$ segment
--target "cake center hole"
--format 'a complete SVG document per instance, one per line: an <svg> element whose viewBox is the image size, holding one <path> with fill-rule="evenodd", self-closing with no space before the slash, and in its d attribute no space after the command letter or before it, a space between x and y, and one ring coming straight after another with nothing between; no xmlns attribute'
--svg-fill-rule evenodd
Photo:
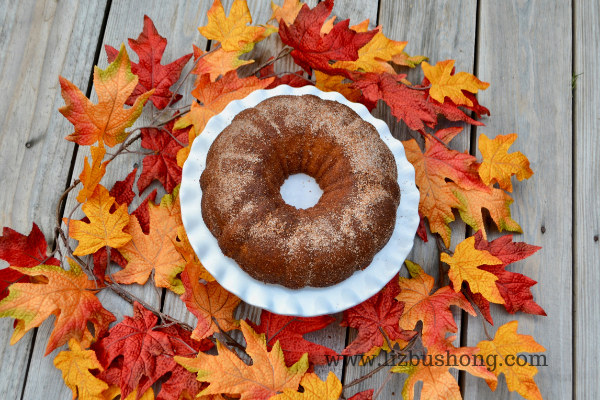
<svg viewBox="0 0 600 400"><path fill-rule="evenodd" d="M288 177L281 187L280 192L284 201L288 204L300 209L306 209L312 207L317 204L323 192L314 178L302 173L298 173Z"/></svg>

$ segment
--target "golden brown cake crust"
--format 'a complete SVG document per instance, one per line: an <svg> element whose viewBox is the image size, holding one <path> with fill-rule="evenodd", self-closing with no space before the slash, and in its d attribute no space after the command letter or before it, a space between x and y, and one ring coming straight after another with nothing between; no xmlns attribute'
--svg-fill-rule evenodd
<svg viewBox="0 0 600 400"><path fill-rule="evenodd" d="M236 261L241 268L254 278L263 282L280 284L290 288L330 286L343 281L356 271L366 268L391 237L395 225L396 213L400 200L400 192L397 180L397 167L392 153L379 136L377 130L348 107L338 102L323 100L313 95L272 97L251 108L240 112L215 140L209 150L205 168L200 180L202 192L202 214L205 224L216 238L223 253ZM309 209L298 209L285 203L279 189L289 175L302 172L315 178L324 193L318 203Z"/></svg>

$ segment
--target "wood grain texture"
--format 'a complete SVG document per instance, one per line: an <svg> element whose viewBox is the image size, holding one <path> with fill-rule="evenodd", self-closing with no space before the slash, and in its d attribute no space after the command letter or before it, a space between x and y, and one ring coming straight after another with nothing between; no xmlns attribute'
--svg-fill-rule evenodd
<svg viewBox="0 0 600 400"><path fill-rule="evenodd" d="M572 117L571 76L572 14L570 2L522 1L494 1L482 0L480 4L478 63L478 78L491 83L490 89L479 94L479 100L490 108L492 115L487 127L477 131L492 138L499 134L518 132L519 136L511 151L520 151L528 157L535 175L529 180L521 182L514 180L512 215L525 231L522 235L515 235L515 240L542 246L542 250L526 260L509 266L509 270L524 274L539 282L532 289L535 300L548 313L547 317L524 314L510 315L501 307L493 307L492 312L495 325L489 332L493 335L498 327L515 319L519 321L519 333L531 335L546 349L547 366L541 366L535 378L543 397L567 399L572 398L572 269ZM467 399L496 398L522 398L515 393L508 393L505 379L501 375L496 393L491 393L485 382L467 375L465 393ZM468 325L468 346L474 346L485 337L480 320L470 317ZM585 270L597 269L597 265L584 264ZM592 214L580 215L592 224ZM590 354L578 353L585 359L593 360ZM597 179L597 170L586 179ZM593 79L594 72L589 68L590 76L584 79ZM585 234L588 244L591 239L589 231ZM586 151L597 151L597 144ZM489 240L500 235L490 233ZM583 275L587 280L597 275ZM597 285L597 281L588 281L590 285Z"/></svg>
<svg viewBox="0 0 600 400"><path fill-rule="evenodd" d="M383 32L389 39L408 41L405 51L412 55L427 55L431 64L448 59L455 59L457 71L473 72L476 28L476 0L452 1L431 1L427 2L409 1L381 0L378 23L383 26ZM424 243L420 238L415 238L414 247L408 259L421 265L427 273L437 278L439 255L434 237L429 233L429 243ZM410 132L403 122L399 122L390 114L388 106L380 102L379 106L373 111L373 115L387 123L394 137L400 140L407 140L420 135L414 131ZM378 398L385 399L399 398L406 375L402 374L394 374ZM385 354L381 354L372 366L357 366L347 365L345 379L346 384L370 371L386 361ZM345 391L346 397L370 388L378 389L386 378L386 369L371 378ZM456 214L457 220L451 224L452 232L451 248L465 239L465 225ZM468 127L451 142L450 147L462 151L469 150L470 142L470 128ZM420 83L423 77L421 69L398 68L399 73L408 73L408 79L415 84ZM460 334L461 311L457 307L452 307L459 330ZM351 329L348 338L349 342L356 337L356 330ZM445 123L440 127L455 126L465 126L455 123ZM458 370L451 369L452 374L458 378ZM402 276L408 276L405 267L401 271ZM454 344L460 344L457 339Z"/></svg>
<svg viewBox="0 0 600 400"><path fill-rule="evenodd" d="M206 41L200 37L197 27L206 23L206 13L211 4L207 1L195 0L170 2L152 1L138 2L134 0L121 0L112 2L104 36L101 45L109 44L118 48L120 43L127 42L127 38L137 38L142 30L144 14L148 15L154 22L159 33L168 38L168 43L163 58L163 64L170 62L191 51L192 42L204 49ZM48 400L69 398L70 390L63 384L60 371L55 368L52 361L59 349L44 359L43 354L52 325L47 320L39 330L33 353L30 371L24 393L24 399L36 399L44 398ZM102 182L107 188L111 188L115 181L124 179L135 165L139 166L138 176L141 170L143 156L139 154L129 154L117 157L108 167ZM105 289L98 296L106 309L114 313L119 321L125 315L132 316L132 306L110 291ZM145 286L127 285L127 289L138 297L156 307L160 307L161 301L150 281ZM73 179L77 178L83 167L84 156L89 156L90 146L80 146L75 162ZM147 105L143 113L134 126L148 125L151 121L152 107ZM190 104L191 98L190 93L192 78L186 87L181 90L182 94L189 93L181 100L181 104ZM77 188L68 198L65 210L71 211L76 204ZM108 65L103 46L98 64L101 69ZM137 61L137 55L128 48L128 53L133 61ZM70 124L60 136L65 136L72 131ZM134 210L142 199L138 198L129 209ZM143 198L157 185L153 185L142 194ZM83 215L79 209L73 216L78 219ZM97 103L97 93L93 92L91 99ZM133 150L140 150L139 142L133 146ZM190 61L183 74L192 67ZM53 390L47 390L51 384ZM107 151L114 151L116 147ZM113 265L114 270L119 268Z"/></svg>
<svg viewBox="0 0 600 400"><path fill-rule="evenodd" d="M69 171L74 145L63 139L70 125L56 110L63 104L57 75L67 76L85 91L87 89L107 1L50 1L9 1L0 3L0 91L4 94L0 106L0 225L10 227L24 234L28 234L35 220L48 239L53 231L55 206L62 191ZM9 345L14 319L5 318L0 321L0 398L10 400L20 398L24 384L34 333L30 332L14 346ZM0 268L7 268L7 263L1 261Z"/></svg>
<svg viewBox="0 0 600 400"><path fill-rule="evenodd" d="M600 321L597 310L600 299L598 284L600 280L600 242L598 238L600 231L600 154L600 145L598 141L598 125L600 121L600 89L598 85L600 74L597 67L600 62L600 55L597 50L600 44L600 5L596 2L576 1L574 12L574 67L573 74L580 74L574 92L574 164L574 225L573 233L574 241L574 330L575 346L573 354L574 360L574 397L578 399L592 399L596 397L597 387L596 382L600 381L600 370L598 363L600 356L600 341L597 331Z"/></svg>

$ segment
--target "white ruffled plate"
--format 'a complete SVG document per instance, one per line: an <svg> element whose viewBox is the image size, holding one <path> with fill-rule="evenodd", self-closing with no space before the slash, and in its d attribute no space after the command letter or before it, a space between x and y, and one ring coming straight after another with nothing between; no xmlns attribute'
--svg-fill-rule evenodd
<svg viewBox="0 0 600 400"><path fill-rule="evenodd" d="M282 85L270 90L258 90L241 100L232 101L221 113L211 118L204 130L195 140L183 169L180 197L183 223L192 246L204 266L223 287L249 304L266 309L276 314L308 317L334 313L348 309L368 299L384 287L400 269L412 247L419 220L418 212L419 192L415 185L415 170L408 161L402 144L392 136L387 125L382 121L373 117L364 105L350 102L337 92L323 92L312 86L298 88ZM244 109L253 107L265 99L280 95L298 95L311 94L327 100L333 100L346 105L375 127L394 155L398 169L398 181L401 191L401 202L397 212L396 225L391 238L366 269L357 272L339 284L323 288L306 287L294 290L280 285L268 284L255 280L240 268L235 261L222 253L215 238L204 223L201 212L202 191L198 182L204 169L207 153L214 140L225 127L229 125L235 116Z"/></svg>

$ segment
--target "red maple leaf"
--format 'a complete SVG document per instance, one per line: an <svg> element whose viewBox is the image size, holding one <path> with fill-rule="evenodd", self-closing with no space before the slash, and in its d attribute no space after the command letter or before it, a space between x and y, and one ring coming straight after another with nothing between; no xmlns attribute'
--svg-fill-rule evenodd
<svg viewBox="0 0 600 400"><path fill-rule="evenodd" d="M356 394L347 400L371 400L373 399L374 389L370 389L363 391Z"/></svg>
<svg viewBox="0 0 600 400"><path fill-rule="evenodd" d="M342 21L335 25L329 33L321 37L321 28L331 13L334 4L334 0L325 0L312 9L304 3L293 24L289 25L282 20L280 22L279 35L285 44L294 48L291 54L295 62L307 72L311 74L311 68L333 75L346 70L331 68L329 61L354 61L358 59L358 50L366 44L377 34L377 30L359 33L349 29L349 20Z"/></svg>
<svg viewBox="0 0 600 400"><path fill-rule="evenodd" d="M132 72L139 77L138 84L128 99L126 104L133 105L138 96L152 89L156 89L150 97L150 101L159 109L164 109L169 103L173 94L169 88L179 79L182 69L192 56L190 53L167 65L162 65L161 60L168 41L158 33L153 22L146 14L144 17L144 28L137 40L129 39L129 46L139 55L139 63L132 63ZM106 44L105 48L107 53L109 63L115 60L118 53L116 49ZM174 97L173 102L180 100L182 96L178 94Z"/></svg>
<svg viewBox="0 0 600 400"><path fill-rule="evenodd" d="M398 340L405 342L410 341L417 333L413 331L405 331L399 327L400 318L404 310L404 304L394 299L400 292L398 276L395 276L381 291L364 302L345 311L340 325L352 327L358 329L358 337L348 346L343 350L342 355L355 355L360 354L377 355L382 347L389 351L387 341L391 343ZM381 332L385 332L386 338Z"/></svg>
<svg viewBox="0 0 600 400"><path fill-rule="evenodd" d="M47 243L43 234L37 225L33 222L30 234L26 236L8 227L3 228L3 234L0 238L0 259L7 261L10 266L14 266L30 268L42 264L59 266L61 262L53 257L47 260ZM31 281L30 277L10 268L5 268L0 270L0 301L8 296L8 287L15 282L30 283Z"/></svg>
<svg viewBox="0 0 600 400"><path fill-rule="evenodd" d="M158 318L152 313L136 302L134 306L134 314L133 318L125 316L123 321L116 325L110 330L108 335L93 346L99 361L106 370L98 376L108 382L118 376L117 384L121 390L122 397L125 398L138 387L138 398L153 384L160 378L168 373L173 377L177 374L183 373L182 369L172 358L177 355L192 356L197 352L208 350L213 344L209 341L195 341L190 338L188 333L179 327L171 326L164 328L155 329ZM170 386L170 391L183 390L176 377ZM121 372L117 375L115 369Z"/></svg>
<svg viewBox="0 0 600 400"><path fill-rule="evenodd" d="M148 235L150 230L150 218L148 205L148 201L154 202L156 198L157 194L157 189L154 189L144 200L138 207L138 208L129 215L136 216L142 230L144 234Z"/></svg>
<svg viewBox="0 0 600 400"><path fill-rule="evenodd" d="M327 315L316 317L298 317L277 315L262 309L261 318L261 324L257 325L247 319L246 322L253 328L256 333L266 335L267 350L271 351L273 345L278 341L284 354L286 366L290 367L300 359L304 353L308 353L309 362L316 364L322 365L337 359L338 354L333 350L327 347L310 342L304 339L302 335L325 328L336 319Z"/></svg>
<svg viewBox="0 0 600 400"><path fill-rule="evenodd" d="M188 133L190 128L173 131L175 120L172 120L161 129L148 128L141 130L142 143L142 147L154 151L154 154L145 156L143 160L143 170L137 182L139 193L142 193L150 184L155 179L159 180L167 192L171 193L176 186L181 183L182 169L178 166L176 157L179 150L188 144Z"/></svg>
<svg viewBox="0 0 600 400"><path fill-rule="evenodd" d="M351 75L354 82L352 88L362 90L362 95L358 101L366 106L369 110L373 110L376 106L378 100L383 100L390 108L392 114L399 120L403 120L411 130L423 131L425 126L432 128L437 124L437 115L433 106L424 97L423 92L409 88L400 82L407 75L393 75L386 72L382 74L374 73L363 73L353 72Z"/></svg>
<svg viewBox="0 0 600 400"><path fill-rule="evenodd" d="M536 284L536 281L524 275L514 272L506 271L505 267L510 264L528 257L538 251L541 247L531 245L521 242L512 242L512 235L506 235L490 242L483 239L482 231L478 231L475 236L475 248L478 250L485 250L502 261L502 265L491 266L485 265L478 268L492 273L498 277L496 284L504 301L504 306L509 313L514 314L519 311L531 314L547 316L545 312L534 300L530 288ZM491 316L489 302L478 293L473 293L467 286L467 291L479 308L487 321L493 324L493 320Z"/></svg>
<svg viewBox="0 0 600 400"><path fill-rule="evenodd" d="M301 77L304 71L300 70L295 73L286 74L280 77L276 77L274 81L270 85L265 88L267 89L271 89L283 84L298 88L304 86L313 85L313 83L308 80ZM273 63L260 70L260 79L267 77L272 76L275 74ZM271 57L269 60L273 59L275 57Z"/></svg>

